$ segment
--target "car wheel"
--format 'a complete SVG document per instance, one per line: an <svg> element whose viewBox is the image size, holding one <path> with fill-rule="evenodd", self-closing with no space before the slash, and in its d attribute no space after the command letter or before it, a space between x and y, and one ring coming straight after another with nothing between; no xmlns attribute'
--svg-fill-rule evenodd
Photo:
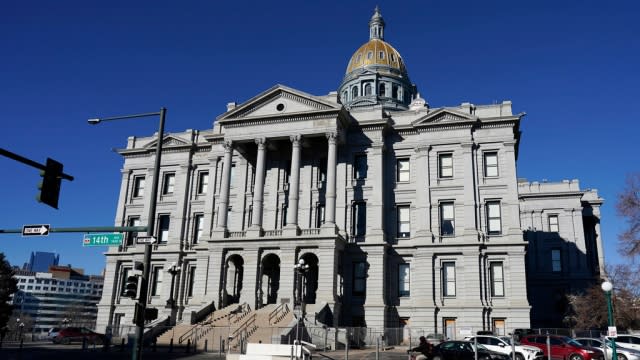
<svg viewBox="0 0 640 360"><path fill-rule="evenodd" d="M583 357L581 355L577 354L571 354L568 359L571 360L583 360Z"/></svg>
<svg viewBox="0 0 640 360"><path fill-rule="evenodd" d="M437 355L433 356L432 360L443 360L443 359L440 355Z"/></svg>
<svg viewBox="0 0 640 360"><path fill-rule="evenodd" d="M62 338L60 341L60 343L64 345L68 345L70 343L70 339L68 338Z"/></svg>
<svg viewBox="0 0 640 360"><path fill-rule="evenodd" d="M93 344L96 345L101 345L103 344L103 340L100 338L96 338L93 340Z"/></svg>
<svg viewBox="0 0 640 360"><path fill-rule="evenodd" d="M524 356L522 354L518 353L516 353L515 358L517 360L525 360Z"/></svg>
<svg viewBox="0 0 640 360"><path fill-rule="evenodd" d="M627 360L627 357L623 354L617 353L617 359L620 360Z"/></svg>
<svg viewBox="0 0 640 360"><path fill-rule="evenodd" d="M481 360L491 360L491 357L490 356L482 355L484 356L479 356L478 359Z"/></svg>

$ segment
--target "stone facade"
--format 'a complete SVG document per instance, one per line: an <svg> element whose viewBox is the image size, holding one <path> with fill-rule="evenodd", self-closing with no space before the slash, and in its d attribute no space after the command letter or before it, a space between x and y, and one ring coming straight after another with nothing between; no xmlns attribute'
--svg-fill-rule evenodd
<svg viewBox="0 0 640 360"><path fill-rule="evenodd" d="M317 97L279 84L239 105L231 102L209 130L165 134L155 230L161 243L154 246L150 283L149 306L160 308L161 317L171 316L174 321L189 321L191 312L200 310L213 303L217 309L235 303L248 303L253 309L272 303L305 301L308 314L320 315L327 326L420 327L457 337L456 328L493 329L502 333L535 324L530 306L546 275L567 281L576 276L588 283L602 271L602 248L597 224L599 200L595 191L580 191L575 183L554 186L517 183L516 165L523 113L513 114L511 101L490 105L462 104L458 106L430 108L414 87L406 87L393 97L379 93L379 84L399 78L407 69L392 62L354 65L363 46L352 57L340 91ZM129 139L126 149L120 150L124 163L116 220L118 226L146 224L157 136ZM142 261L144 248L130 234L122 246L108 251L104 295L99 305L98 326L131 324L134 301L121 295L123 279L135 260ZM567 261L582 252L585 258L558 274L541 272L530 265L550 258L546 247L531 229L549 209L561 209L559 239L576 245L563 247ZM371 41L382 42L384 22L377 10L371 23ZM180 266L173 289L167 269L174 262ZM310 269L302 276L297 276L294 267L301 258ZM373 78L380 82L365 93L365 83ZM176 298L177 307L171 309L164 306L168 298ZM399 53L390 51L378 56L399 58ZM588 237L583 228L593 228Z"/></svg>

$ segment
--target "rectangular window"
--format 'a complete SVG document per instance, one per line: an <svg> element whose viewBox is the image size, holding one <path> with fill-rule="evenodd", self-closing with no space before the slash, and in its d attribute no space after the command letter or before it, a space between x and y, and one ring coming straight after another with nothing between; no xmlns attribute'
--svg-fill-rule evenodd
<svg viewBox="0 0 640 360"><path fill-rule="evenodd" d="M193 266L189 268L189 277L187 289L187 297L192 297L193 295L195 280L196 268L197 267Z"/></svg>
<svg viewBox="0 0 640 360"><path fill-rule="evenodd" d="M366 154L359 154L361 155L356 155L354 161L354 179L358 180L362 180L367 178L367 173L368 167L367 162L367 158Z"/></svg>
<svg viewBox="0 0 640 360"><path fill-rule="evenodd" d="M406 182L410 181L410 163L409 159L398 159L397 162L396 166L397 178L397 182Z"/></svg>
<svg viewBox="0 0 640 360"><path fill-rule="evenodd" d="M158 266L153 268L153 272L152 277L153 275L151 291L151 296L156 296L160 295L160 291L163 278L163 267Z"/></svg>
<svg viewBox="0 0 640 360"><path fill-rule="evenodd" d="M397 207L397 238L410 238L410 209L409 205L402 205Z"/></svg>
<svg viewBox="0 0 640 360"><path fill-rule="evenodd" d="M562 270L561 257L561 250L559 249L552 249L551 251L552 271L555 272L559 272Z"/></svg>
<svg viewBox="0 0 640 360"><path fill-rule="evenodd" d="M486 203L487 221L487 230L489 235L497 235L501 234L501 210L499 201L491 201Z"/></svg>
<svg viewBox="0 0 640 360"><path fill-rule="evenodd" d="M444 202L440 204L440 235L445 236L454 236L455 224L454 203L452 202Z"/></svg>
<svg viewBox="0 0 640 360"><path fill-rule="evenodd" d="M455 339L456 337L456 319L454 318L447 318L443 319L443 325L446 339Z"/></svg>
<svg viewBox="0 0 640 360"><path fill-rule="evenodd" d="M456 281L455 262L444 262L442 265L442 286L443 286L442 290L443 296L448 297L452 297L456 296Z"/></svg>
<svg viewBox="0 0 640 360"><path fill-rule="evenodd" d="M208 190L209 182L209 173L206 171L201 171L198 176L197 193L200 194L206 194Z"/></svg>
<svg viewBox="0 0 640 360"><path fill-rule="evenodd" d="M237 164L233 163L231 165L230 180L229 184L230 188L235 186L235 181L236 165Z"/></svg>
<svg viewBox="0 0 640 360"><path fill-rule="evenodd" d="M399 297L406 297L410 296L410 264L399 264L398 271L398 277Z"/></svg>
<svg viewBox="0 0 640 360"><path fill-rule="evenodd" d="M484 167L485 177L497 177L498 175L498 156L497 152L485 152L484 155Z"/></svg>
<svg viewBox="0 0 640 360"><path fill-rule="evenodd" d="M127 234L126 241L126 245L129 246L133 245L138 235L138 232L128 232ZM127 222L127 226L140 226L140 217L138 216L132 216L128 218Z"/></svg>
<svg viewBox="0 0 640 360"><path fill-rule="evenodd" d="M554 214L548 216L549 227L549 231L552 232L559 232L559 228L558 215Z"/></svg>
<svg viewBox="0 0 640 360"><path fill-rule="evenodd" d="M491 262L490 265L491 287L491 295L494 297L504 297L504 279L503 266L502 262Z"/></svg>
<svg viewBox="0 0 640 360"><path fill-rule="evenodd" d="M316 228L320 228L324 223L325 219L325 204L323 203L318 203L316 207Z"/></svg>
<svg viewBox="0 0 640 360"><path fill-rule="evenodd" d="M203 214L195 214L194 217L193 239L193 244L197 244L199 241L202 235L203 229L203 218L204 218Z"/></svg>
<svg viewBox="0 0 640 360"><path fill-rule="evenodd" d="M326 181L327 171L327 159L322 157L319 161L318 168L318 188L322 188L324 185Z"/></svg>
<svg viewBox="0 0 640 360"><path fill-rule="evenodd" d="M493 332L495 336L505 336L506 334L506 323L505 319L493 319L492 322Z"/></svg>
<svg viewBox="0 0 640 360"><path fill-rule="evenodd" d="M453 160L452 153L443 153L438 155L438 164L439 178L453 178Z"/></svg>
<svg viewBox="0 0 640 360"><path fill-rule="evenodd" d="M360 237L366 234L366 202L354 202L352 206L352 235L355 237Z"/></svg>
<svg viewBox="0 0 640 360"><path fill-rule="evenodd" d="M163 185L163 189L162 194L164 195L173 194L174 190L175 182L175 173L166 173L164 176Z"/></svg>
<svg viewBox="0 0 640 360"><path fill-rule="evenodd" d="M366 287L366 262L357 262L353 264L353 295L364 295Z"/></svg>
<svg viewBox="0 0 640 360"><path fill-rule="evenodd" d="M145 177L143 176L138 176L134 177L134 182L133 197L136 198L141 197L144 195L145 181Z"/></svg>
<svg viewBox="0 0 640 360"><path fill-rule="evenodd" d="M166 243L168 240L170 221L170 216L168 215L159 215L158 218L158 225L157 238L159 243Z"/></svg>

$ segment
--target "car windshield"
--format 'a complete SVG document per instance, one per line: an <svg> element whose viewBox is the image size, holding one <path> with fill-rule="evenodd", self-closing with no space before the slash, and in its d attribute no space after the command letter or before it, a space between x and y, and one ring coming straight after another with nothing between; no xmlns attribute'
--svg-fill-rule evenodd
<svg viewBox="0 0 640 360"><path fill-rule="evenodd" d="M573 346L584 346L583 344L573 339L566 338L568 339L565 339L567 344L569 344Z"/></svg>
<svg viewBox="0 0 640 360"><path fill-rule="evenodd" d="M500 337L501 340L505 342L509 345L511 345L511 339L510 337L504 336L505 337Z"/></svg>

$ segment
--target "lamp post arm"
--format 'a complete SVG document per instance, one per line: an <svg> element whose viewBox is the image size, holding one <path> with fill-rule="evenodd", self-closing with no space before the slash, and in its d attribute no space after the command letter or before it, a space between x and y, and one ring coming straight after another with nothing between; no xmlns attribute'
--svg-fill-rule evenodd
<svg viewBox="0 0 640 360"><path fill-rule="evenodd" d="M107 121L123 120L127 119L145 117L156 116L161 115L162 109L160 112L156 112L146 113L137 114L121 116L117 116L107 117L101 118L89 119L89 123L92 124L96 124L100 122ZM165 110L167 109L163 108L161 108Z"/></svg>

